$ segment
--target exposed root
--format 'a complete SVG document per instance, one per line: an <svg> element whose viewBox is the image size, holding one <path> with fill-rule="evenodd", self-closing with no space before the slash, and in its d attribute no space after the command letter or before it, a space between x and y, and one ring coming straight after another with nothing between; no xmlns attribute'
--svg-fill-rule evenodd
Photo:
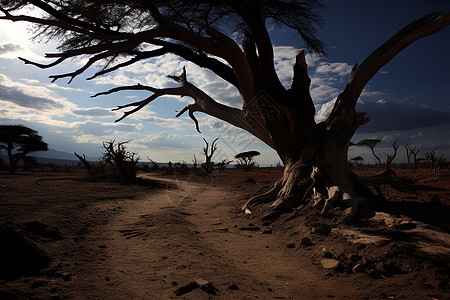
<svg viewBox="0 0 450 300"><path fill-rule="evenodd" d="M417 184L417 182L397 177L394 171L389 169L379 174L372 176L363 177L359 177L359 180L364 184L371 186L376 187L380 185L388 185L397 190L401 192L407 193L411 193L422 190L423 191L447 191L446 189L440 188L424 185Z"/></svg>
<svg viewBox="0 0 450 300"><path fill-rule="evenodd" d="M342 198L343 203L345 203L348 207L344 212L340 223L342 223L346 224L351 222L355 217L358 211L359 205L360 200L359 197L353 197L348 193L343 193Z"/></svg>
<svg viewBox="0 0 450 300"><path fill-rule="evenodd" d="M342 192L338 186L333 186L331 187L327 187L329 197L325 200L325 204L322 210L321 214L326 215L331 208L337 206L338 202L344 203L347 207L344 211L339 223L348 223L352 221L356 215L359 207L359 201L361 200L358 196L354 197L350 193Z"/></svg>
<svg viewBox="0 0 450 300"><path fill-rule="evenodd" d="M321 214L324 215L325 215L330 208L334 206L334 205L341 197L342 192L340 190L338 186L333 186L331 187L327 187L328 194L328 198L325 201Z"/></svg>
<svg viewBox="0 0 450 300"><path fill-rule="evenodd" d="M280 191L282 187L280 181L277 181L268 191L262 194L258 195L255 196L248 200L242 209L246 215L252 214L251 207L258 204L267 203L273 200L277 195Z"/></svg>

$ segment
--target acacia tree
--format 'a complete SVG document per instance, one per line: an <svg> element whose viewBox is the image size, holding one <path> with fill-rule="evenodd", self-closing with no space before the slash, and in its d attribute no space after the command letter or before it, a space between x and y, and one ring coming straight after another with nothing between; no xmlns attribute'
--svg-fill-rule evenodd
<svg viewBox="0 0 450 300"><path fill-rule="evenodd" d="M5 149L9 159L9 171L12 175L16 172L17 164L26 157L29 153L39 151L48 151L48 145L43 141L41 136L34 130L23 125L0 125L0 149Z"/></svg>
<svg viewBox="0 0 450 300"><path fill-rule="evenodd" d="M236 154L234 158L238 160L238 164L237 166L247 171L251 170L253 168L258 166L258 164L252 159L256 156L260 156L260 152L256 151L248 151Z"/></svg>
<svg viewBox="0 0 450 300"><path fill-rule="evenodd" d="M380 157L375 153L374 149L381 141L380 139L370 138L368 139L364 139L353 145L357 146L366 147L370 148L371 151L376 160L380 166L382 165Z"/></svg>
<svg viewBox="0 0 450 300"><path fill-rule="evenodd" d="M152 1L142 0L117 1L91 0L56 0L40 1L4 0L0 6L3 15L0 19L31 22L38 25L36 34L58 40L60 52L45 55L56 60L46 65L21 59L27 63L46 69L73 57L88 56L87 64L71 73L49 76L54 80L76 77L97 62L106 61L102 69L94 74L91 79L145 59L171 53L213 72L238 89L243 103L241 110L220 103L189 82L185 69L180 76L169 76L181 85L175 88L156 88L144 85L122 86L96 95L104 95L126 90L142 90L153 93L144 100L120 106L116 109L131 108L121 119L139 110L160 96L167 95L190 96L194 101L181 110L177 117L187 112L200 130L194 112L203 112L247 131L275 150L285 166L283 177L266 193L249 200L245 207L248 213L251 206L266 201L275 200L267 217L275 216L305 201L313 186L322 193L327 204L343 202L349 206L342 215L345 222L353 218L359 205L376 198L349 169L347 154L351 138L357 128L369 120L364 113L356 112L355 107L363 88L372 77L397 54L416 40L435 33L450 24L450 13L432 13L406 26L373 52L359 65L354 65L345 88L338 97L330 115L324 122L316 123L314 103L309 91L311 81L308 74L304 50L296 56L293 80L289 89L283 86L275 71L273 47L266 26L269 22L298 31L308 50L323 53L324 46L316 37L315 31L321 20L318 10L323 6L320 1L268 0L227 0L223 1L179 0ZM37 8L44 14L22 15L19 9L26 5ZM231 38L237 31L238 39Z"/></svg>

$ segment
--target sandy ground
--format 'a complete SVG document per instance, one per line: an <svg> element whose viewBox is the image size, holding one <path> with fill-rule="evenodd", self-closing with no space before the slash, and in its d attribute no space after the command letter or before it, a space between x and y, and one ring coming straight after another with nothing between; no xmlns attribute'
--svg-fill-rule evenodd
<svg viewBox="0 0 450 300"><path fill-rule="evenodd" d="M230 170L226 173L204 178L188 175L141 174L145 178L160 182L149 186L122 186L116 183L82 181L83 173L29 173L16 175L0 174L0 220L3 225L3 238L8 237L4 228L23 235L27 245L32 244L34 250L50 258L41 270L25 271L14 278L0 278L0 299L450 299L449 280L449 240L445 240L450 229L449 192L426 192L404 196L388 190L391 200L389 222L373 220L350 226L335 225L332 219L322 218L312 211L306 210L298 213L295 219L286 214L274 223L263 223L259 218L264 207L256 210L253 216L243 216L240 209L250 196L266 189L280 174L280 170L244 172ZM27 261L27 253L8 252L2 243L2 263L12 260L8 255L19 261ZM424 237L419 232L427 224L439 227L441 231L432 226L440 240ZM449 185L449 175L445 172L428 183L437 186ZM429 171L421 175L408 174L412 177L429 178Z"/></svg>

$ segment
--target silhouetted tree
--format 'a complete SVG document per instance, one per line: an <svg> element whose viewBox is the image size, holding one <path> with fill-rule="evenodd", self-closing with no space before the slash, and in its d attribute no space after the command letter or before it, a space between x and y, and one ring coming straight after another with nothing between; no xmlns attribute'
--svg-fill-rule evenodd
<svg viewBox="0 0 450 300"><path fill-rule="evenodd" d="M277 25L297 31L305 43L306 48L320 54L324 52L324 45L316 36L316 27L322 23L319 11L323 6L320 0L305 1L283 0L234 0L218 1L178 0L156 1L132 0L126 1L88 0L29 1L3 0L0 9L3 14L0 19L31 22L37 25L36 34L58 41L60 53L47 54L56 60L49 64L41 64L22 59L25 63L44 68L51 67L74 57L87 56L86 64L73 72L49 76L54 80L65 78L73 79L101 60L105 64L90 79L146 59L171 53L213 72L238 90L243 102L242 109L227 106L218 102L199 88L189 82L185 68L180 76L169 76L181 86L172 88L159 88L143 85L122 86L96 95L104 95L126 90L142 90L152 93L147 99L117 107L117 109L130 108L119 120L138 111L160 96L170 95L189 96L194 101L181 110L177 117L188 112L199 132L199 125L193 113L203 112L247 131L275 150L285 166L283 177L266 193L250 199L244 208L249 214L251 206L270 200L275 200L266 217L273 218L305 202L316 186L328 204L327 209L333 206L343 207L341 221L349 221L354 217L360 205L371 205L378 199L351 171L347 158L350 141L356 129L369 121L364 113L356 112L356 104L366 84L380 69L405 48L417 40L437 32L450 24L450 13L432 13L404 27L365 59L361 64L356 64L343 91L337 98L331 113L324 122L316 123L314 103L310 93L310 81L303 49L296 57L291 87L285 89L276 72L273 47L267 26ZM24 6L37 8L43 14L20 15Z"/></svg>
<svg viewBox="0 0 450 300"><path fill-rule="evenodd" d="M411 170L415 171L417 168L418 158L417 156L420 151L421 150L416 150L416 147L408 146L410 145L405 145L406 150L407 154L407 160L408 166ZM410 160L411 154L413 157L413 164L412 166Z"/></svg>
<svg viewBox="0 0 450 300"><path fill-rule="evenodd" d="M364 139L353 145L357 146L366 147L370 148L370 149L378 164L379 165L381 166L382 165L381 160L377 155L374 150L374 148L382 141L379 139L372 138L368 139Z"/></svg>
<svg viewBox="0 0 450 300"><path fill-rule="evenodd" d="M202 150L205 157L205 161L202 165L202 167L206 175L211 174L213 171L214 167L214 163L212 160L213 156L217 149L217 143L216 143L219 138L217 138L213 141L211 145L209 145L209 144L205 138L203 138L204 141L206 145Z"/></svg>
<svg viewBox="0 0 450 300"><path fill-rule="evenodd" d="M391 154L385 153L386 159L385 167L384 168L385 170L389 169L391 165L397 154L398 147L396 143L398 141L394 141L394 143L392 145L394 152L393 150L393 154Z"/></svg>
<svg viewBox="0 0 450 300"><path fill-rule="evenodd" d="M26 157L29 153L39 151L48 151L48 145L43 141L41 136L34 130L22 125L0 125L0 149L5 149L9 159L9 171L12 175L16 172L17 164Z"/></svg>
<svg viewBox="0 0 450 300"><path fill-rule="evenodd" d="M132 183L136 181L137 170L137 166L139 158L136 153L130 152L126 149L126 144L130 141L122 142L115 142L115 140L110 141L102 143L104 150L103 156L103 160L110 163L114 168L122 183Z"/></svg>
<svg viewBox="0 0 450 300"><path fill-rule="evenodd" d="M258 164L254 161L254 157L259 156L261 152L255 151L246 151L248 152L244 152L236 154L235 157L238 161L237 167L245 170L248 171L258 166Z"/></svg>

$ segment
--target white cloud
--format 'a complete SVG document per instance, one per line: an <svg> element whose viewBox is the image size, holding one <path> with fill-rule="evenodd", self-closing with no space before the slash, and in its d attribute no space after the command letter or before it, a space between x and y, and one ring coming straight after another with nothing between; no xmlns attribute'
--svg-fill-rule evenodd
<svg viewBox="0 0 450 300"><path fill-rule="evenodd" d="M330 63L323 62L319 64L319 65L316 69L316 73L323 74L323 73L328 74L336 74L340 76L344 76L350 74L351 70L352 70L352 66L344 62Z"/></svg>
<svg viewBox="0 0 450 300"><path fill-rule="evenodd" d="M315 118L316 122L320 122L325 121L331 112L334 106L336 99L336 98L331 101L320 106L320 108L316 113L316 114ZM316 105L316 109L317 109L319 105Z"/></svg>

